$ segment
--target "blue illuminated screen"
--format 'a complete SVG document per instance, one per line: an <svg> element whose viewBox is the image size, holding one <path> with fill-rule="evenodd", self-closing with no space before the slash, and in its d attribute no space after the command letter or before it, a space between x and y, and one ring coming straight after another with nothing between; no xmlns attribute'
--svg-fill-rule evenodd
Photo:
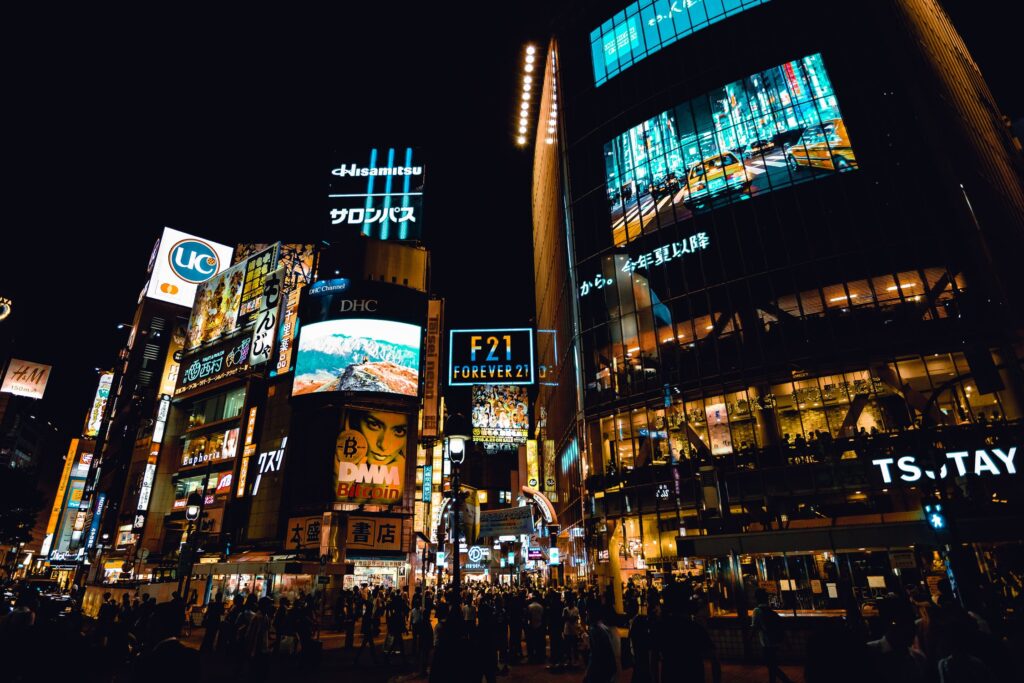
<svg viewBox="0 0 1024 683"><path fill-rule="evenodd" d="M642 59L677 41L726 18L767 2L767 0L636 0L590 33L595 82L598 87Z"/></svg>
<svg viewBox="0 0 1024 683"><path fill-rule="evenodd" d="M820 54L814 54L750 75L668 109L615 137L605 145L606 185L613 242L619 247L667 226L689 220L693 215L786 187L852 170L858 166L834 90Z"/></svg>

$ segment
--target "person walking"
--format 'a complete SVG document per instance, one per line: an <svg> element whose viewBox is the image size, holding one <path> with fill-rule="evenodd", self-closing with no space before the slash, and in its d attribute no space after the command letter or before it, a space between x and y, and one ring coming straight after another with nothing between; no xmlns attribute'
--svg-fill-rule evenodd
<svg viewBox="0 0 1024 683"><path fill-rule="evenodd" d="M213 600L208 606L205 613L203 623L205 630L202 642L200 648L200 652L209 652L213 651L223 615L225 610L222 595L219 591Z"/></svg>
<svg viewBox="0 0 1024 683"><path fill-rule="evenodd" d="M588 611L589 621L589 632L590 653L587 667L582 683L613 683L617 680L618 668L611 632L603 620L602 608L597 605L591 605Z"/></svg>
<svg viewBox="0 0 1024 683"><path fill-rule="evenodd" d="M360 632L362 640L354 660L354 664L358 664L360 658L364 650L369 649L370 656L373 664L377 664L377 657L374 643L374 639L379 633L379 614L375 613L375 601L367 601L363 613Z"/></svg>
<svg viewBox="0 0 1024 683"><path fill-rule="evenodd" d="M752 614L751 626L757 635L762 649L762 653L769 677L769 683L775 683L776 679L785 683L792 683L790 679L780 667L778 663L778 653L785 640L785 633L781 617L770 607L768 594L764 589L758 588L755 592L755 598L757 605Z"/></svg>

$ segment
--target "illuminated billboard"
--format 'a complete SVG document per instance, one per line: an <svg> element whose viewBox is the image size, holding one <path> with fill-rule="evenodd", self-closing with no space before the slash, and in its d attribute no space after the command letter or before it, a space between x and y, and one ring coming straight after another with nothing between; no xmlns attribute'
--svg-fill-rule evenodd
<svg viewBox="0 0 1024 683"><path fill-rule="evenodd" d="M193 350L204 344L212 343L255 322L262 298L266 279L277 266L277 249L275 244L214 276L197 288L196 298L191 315L185 345L186 352Z"/></svg>
<svg viewBox="0 0 1024 683"><path fill-rule="evenodd" d="M0 392L36 399L41 399L44 394L52 368L51 366L22 360L15 358L11 358L6 370L0 390Z"/></svg>
<svg viewBox="0 0 1024 683"><path fill-rule="evenodd" d="M759 72L671 108L618 135L604 146L607 194L610 210L610 226L614 243L619 247L667 226L689 220L694 215L786 187L858 168L834 90L819 53ZM658 264L691 253L695 244L706 249L708 239L697 232L678 243L667 243L661 252L643 255ZM646 261L634 267L641 269L650 264Z"/></svg>
<svg viewBox="0 0 1024 683"><path fill-rule="evenodd" d="M101 374L98 386L91 409L87 418L84 436L91 438L97 436L101 425L106 404L108 399L113 377L113 372L108 371Z"/></svg>
<svg viewBox="0 0 1024 683"><path fill-rule="evenodd" d="M337 438L334 465L335 496L338 501L349 503L369 503L389 505L402 502L406 464L406 454L409 442L411 418L407 414L376 410L346 409L341 429Z"/></svg>
<svg viewBox="0 0 1024 683"><path fill-rule="evenodd" d="M229 267L233 251L231 247L211 241L202 239L170 228L165 228L152 261L151 278L145 294L148 297L191 308L194 302L197 286Z"/></svg>
<svg viewBox="0 0 1024 683"><path fill-rule="evenodd" d="M517 385L529 385L534 383L534 345L533 330L528 328L473 330L450 330L448 386L469 386L481 384Z"/></svg>
<svg viewBox="0 0 1024 683"><path fill-rule="evenodd" d="M328 178L329 222L333 229L350 228L368 236L383 240L422 240L424 167L419 150L411 147L373 148L367 153L349 156L337 153Z"/></svg>
<svg viewBox="0 0 1024 683"><path fill-rule="evenodd" d="M337 286L322 294L306 297L303 311L292 396L337 392L377 393L418 396L422 327L426 314L426 295L404 287L377 282L340 280ZM309 289L321 291L315 284Z"/></svg>
<svg viewBox="0 0 1024 683"><path fill-rule="evenodd" d="M590 38L595 84L599 86L629 67L673 43L722 20L769 1L762 0L635 0L590 33Z"/></svg>
<svg viewBox="0 0 1024 683"><path fill-rule="evenodd" d="M529 403L526 387L514 385L475 385L472 390L472 414L473 440L481 443L502 444L519 444L526 443L529 431Z"/></svg>

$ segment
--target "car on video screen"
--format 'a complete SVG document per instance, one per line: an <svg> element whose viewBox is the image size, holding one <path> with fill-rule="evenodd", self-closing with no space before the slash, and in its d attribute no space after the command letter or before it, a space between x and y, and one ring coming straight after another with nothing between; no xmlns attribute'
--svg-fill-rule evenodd
<svg viewBox="0 0 1024 683"><path fill-rule="evenodd" d="M707 158L691 166L687 173L686 187L684 187L683 202L688 208L700 208L710 200L723 195L748 191L754 175L740 159L737 155L730 151L722 154Z"/></svg>
<svg viewBox="0 0 1024 683"><path fill-rule="evenodd" d="M798 141L788 148L786 152L787 163L791 170L797 170L801 167L806 167L840 171L856 169L857 163L842 119L837 118L823 122L819 125L808 126L803 132Z"/></svg>
<svg viewBox="0 0 1024 683"><path fill-rule="evenodd" d="M652 183L651 190L651 194L655 199L659 199L667 195L673 195L680 190L680 183L677 175L673 172L669 172L663 177Z"/></svg>

